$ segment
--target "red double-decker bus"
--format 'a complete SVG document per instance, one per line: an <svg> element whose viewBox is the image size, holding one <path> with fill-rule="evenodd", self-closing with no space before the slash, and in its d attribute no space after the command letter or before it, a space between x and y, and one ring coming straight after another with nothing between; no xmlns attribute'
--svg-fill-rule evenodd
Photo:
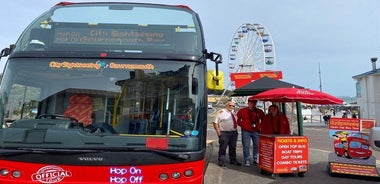
<svg viewBox="0 0 380 184"><path fill-rule="evenodd" d="M63 3L57 4L37 18L27 27L16 42L1 52L1 57L8 56L0 88L0 117L2 124L0 131L0 183L24 184L29 183L112 183L202 183L205 170L207 101L206 75L207 71L206 64L207 59L220 63L220 54L208 53L205 46L201 23L196 12L185 6L178 6L154 4L110 2L102 3Z"/></svg>

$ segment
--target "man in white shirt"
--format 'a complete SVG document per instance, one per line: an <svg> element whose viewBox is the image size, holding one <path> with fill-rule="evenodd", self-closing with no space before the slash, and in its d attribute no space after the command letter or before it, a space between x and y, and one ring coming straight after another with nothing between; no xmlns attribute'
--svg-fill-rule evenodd
<svg viewBox="0 0 380 184"><path fill-rule="evenodd" d="M219 140L218 164L218 165L225 168L226 152L228 146L228 152L230 163L231 164L239 166L242 164L236 160L236 148L238 136L237 127L237 117L234 111L235 103L231 101L228 101L225 106L225 108L218 111L213 124L215 130L218 136Z"/></svg>

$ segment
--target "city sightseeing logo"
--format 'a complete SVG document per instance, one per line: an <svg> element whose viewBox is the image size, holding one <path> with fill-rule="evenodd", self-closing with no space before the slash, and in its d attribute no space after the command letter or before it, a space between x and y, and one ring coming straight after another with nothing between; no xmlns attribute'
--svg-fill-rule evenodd
<svg viewBox="0 0 380 184"><path fill-rule="evenodd" d="M58 166L49 165L49 166L42 167L42 168L37 171L37 173L34 173L31 177L33 181L38 181L42 183L50 184L53 183L57 183L61 181L66 177L71 177L72 175L73 174L69 171L66 171L60 167Z"/></svg>
<svg viewBox="0 0 380 184"><path fill-rule="evenodd" d="M121 70L128 69L133 70L137 69L146 70L152 70L156 67L152 64L148 64L150 63L145 64L129 63L118 63L112 62L106 63L105 61L99 60L95 62L86 62L66 61L52 61L48 64L50 68L59 69L65 69L72 70L70 69L93 70L98 70L106 68L113 69Z"/></svg>

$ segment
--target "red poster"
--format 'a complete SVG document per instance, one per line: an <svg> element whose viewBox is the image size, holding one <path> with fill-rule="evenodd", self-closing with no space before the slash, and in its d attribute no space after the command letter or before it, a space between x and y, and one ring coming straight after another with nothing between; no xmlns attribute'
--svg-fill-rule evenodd
<svg viewBox="0 0 380 184"><path fill-rule="evenodd" d="M376 166L376 158L372 157L372 152L370 149L369 137L369 133L372 127L375 126L375 120L365 119L339 118L331 118L329 128L329 135L333 140L333 144L334 152L330 153L328 158L329 166L328 166L330 174L349 175L353 175L369 177L378 177Z"/></svg>
<svg viewBox="0 0 380 184"><path fill-rule="evenodd" d="M260 136L259 147L260 152L259 153L260 158L259 161L259 167L269 172L280 174L281 173L296 173L307 172L308 168L308 138L304 136L269 136L264 135Z"/></svg>
<svg viewBox="0 0 380 184"><path fill-rule="evenodd" d="M332 117L329 122L329 129L338 130L359 131L360 129L360 119L348 118L334 118Z"/></svg>
<svg viewBox="0 0 380 184"><path fill-rule="evenodd" d="M235 84L235 89L239 88L251 82L260 78L264 77L264 76L276 79L282 79L282 71L263 71L261 72L248 72L232 73L230 74L230 78Z"/></svg>
<svg viewBox="0 0 380 184"><path fill-rule="evenodd" d="M275 166L275 173L281 173L302 172L306 172L308 164L308 137L303 137L295 136L293 137L277 137L275 140L275 150L276 154L275 161L276 159Z"/></svg>
<svg viewBox="0 0 380 184"><path fill-rule="evenodd" d="M370 133L372 127L374 127L376 123L374 119L360 119L360 132L363 133Z"/></svg>
<svg viewBox="0 0 380 184"><path fill-rule="evenodd" d="M366 176L378 176L375 166L360 165L354 164L336 163L330 163L331 171L332 173L345 174L359 175Z"/></svg>
<svg viewBox="0 0 380 184"><path fill-rule="evenodd" d="M259 164L261 168L269 172L273 172L274 158L274 138L270 136L260 136L259 143Z"/></svg>

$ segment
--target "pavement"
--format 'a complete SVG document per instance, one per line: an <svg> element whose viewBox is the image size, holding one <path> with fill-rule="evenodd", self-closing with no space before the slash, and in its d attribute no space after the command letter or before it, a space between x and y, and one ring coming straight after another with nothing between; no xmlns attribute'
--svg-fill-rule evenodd
<svg viewBox="0 0 380 184"><path fill-rule="evenodd" d="M319 162L322 160L326 160L330 151L314 150L309 151L310 167L314 169L309 171L305 177L300 177L296 175L282 176L276 179L270 174L266 175L261 173L259 168L254 165L247 167L243 165L241 166L237 166L227 163L225 168L217 165L217 156L218 146L217 137L214 129L212 123L216 110L209 109L209 113L207 130L208 148L213 153L208 153L207 156L208 166L206 171L204 184L248 184L253 183L270 184L279 183L284 184L289 183L305 183L316 184L323 183L328 184L332 183L336 184L345 183L348 181L340 178L334 178L327 175L325 162ZM322 116L317 114L306 118L303 122L303 127L309 128L310 127L326 127L328 126L323 120ZM239 134L237 148L237 158L239 161L243 161L242 154L242 149L240 131L239 129ZM298 131L297 123L293 120L291 124L294 133Z"/></svg>
<svg viewBox="0 0 380 184"><path fill-rule="evenodd" d="M258 166L252 165L249 167L243 165L241 166L232 165L227 162L225 167L218 166L217 161L218 150L219 142L218 144L215 131L210 122L208 125L208 144L207 161L208 165L205 173L204 184L250 184L254 183L267 184L300 184L304 183L313 184L342 184L353 183L358 184L375 183L372 181L361 180L357 178L353 180L349 178L333 177L330 176L327 171L327 159L332 151L325 151L328 149L309 148L309 169L305 175L306 176L299 176L296 174L287 174L277 175L262 173ZM327 130L324 128L318 128L326 126L324 122L305 122L304 124L305 130L313 130L320 131L323 135L327 132L321 132ZM240 131L237 144L237 160L243 163L243 158Z"/></svg>
<svg viewBox="0 0 380 184"><path fill-rule="evenodd" d="M316 118L314 119L312 120L314 121L307 120L303 120L303 126L306 127L315 127L313 126L320 127L326 127L329 125L327 124L322 120L317 120L317 118Z"/></svg>

